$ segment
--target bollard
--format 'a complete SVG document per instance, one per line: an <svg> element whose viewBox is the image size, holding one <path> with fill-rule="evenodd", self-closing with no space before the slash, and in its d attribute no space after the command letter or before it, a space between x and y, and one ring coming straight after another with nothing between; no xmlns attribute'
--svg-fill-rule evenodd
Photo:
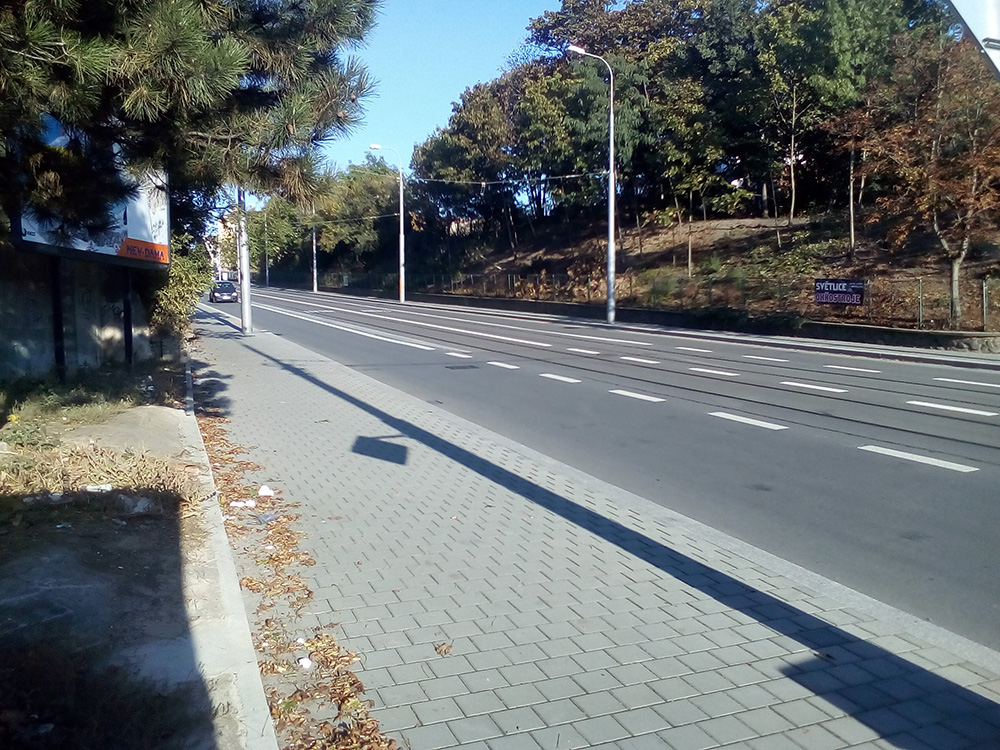
<svg viewBox="0 0 1000 750"><path fill-rule="evenodd" d="M918 328L923 328L923 301L922 276L918 280Z"/></svg>

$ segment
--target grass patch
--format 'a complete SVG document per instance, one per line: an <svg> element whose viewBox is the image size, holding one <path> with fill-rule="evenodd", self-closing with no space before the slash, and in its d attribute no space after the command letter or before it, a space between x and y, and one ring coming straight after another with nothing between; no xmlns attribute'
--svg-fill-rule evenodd
<svg viewBox="0 0 1000 750"><path fill-rule="evenodd" d="M138 405L157 404L176 407L184 402L184 373L181 365L173 363L143 363L130 370L121 366L82 371L63 384L52 378L24 378L0 384L0 440L14 447L48 448L58 443L48 435L47 427L56 421L63 425L99 424Z"/></svg>

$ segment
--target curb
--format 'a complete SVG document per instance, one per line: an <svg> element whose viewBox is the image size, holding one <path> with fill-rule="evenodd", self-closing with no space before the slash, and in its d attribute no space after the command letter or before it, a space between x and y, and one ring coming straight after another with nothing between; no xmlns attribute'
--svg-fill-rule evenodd
<svg viewBox="0 0 1000 750"><path fill-rule="evenodd" d="M207 493L201 503L205 536L202 558L195 565L185 566L183 584L193 647L204 682L212 695L215 706L215 733L219 750L278 750L278 743L265 696L231 547L225 532L221 510L217 501L211 466L193 410L193 380L189 361L185 353L183 357L187 390L187 407L181 422L181 433L192 463L200 467L200 480ZM206 588L213 601L205 602Z"/></svg>

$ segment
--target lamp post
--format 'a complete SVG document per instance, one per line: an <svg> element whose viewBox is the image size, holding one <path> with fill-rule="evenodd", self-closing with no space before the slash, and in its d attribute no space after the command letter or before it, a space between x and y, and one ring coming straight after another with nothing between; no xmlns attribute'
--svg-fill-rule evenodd
<svg viewBox="0 0 1000 750"><path fill-rule="evenodd" d="M610 75L609 90L609 157L608 180L608 234L607 257L607 323L615 323L615 273L616 269L615 230L615 205L616 191L615 146L614 93L614 74L610 63L603 57L590 53L576 45L569 45L567 49L571 52L600 60L607 66Z"/></svg>
<svg viewBox="0 0 1000 750"><path fill-rule="evenodd" d="M396 149L376 144L370 144L370 148L374 150L386 149L394 152L399 160L399 238L398 242L399 264L399 302L405 302L405 229L403 167L403 161L401 155Z"/></svg>

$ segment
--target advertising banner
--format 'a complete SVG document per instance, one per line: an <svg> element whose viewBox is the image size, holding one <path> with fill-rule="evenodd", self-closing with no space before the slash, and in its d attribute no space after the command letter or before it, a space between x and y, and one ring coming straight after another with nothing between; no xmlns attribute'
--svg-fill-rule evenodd
<svg viewBox="0 0 1000 750"><path fill-rule="evenodd" d="M837 279L815 279L814 283L815 297L815 304L864 305L865 280Z"/></svg>
<svg viewBox="0 0 1000 750"><path fill-rule="evenodd" d="M111 207L111 214L115 221L108 231L95 236L81 230L58 238L52 231L53 225L39 219L29 210L20 217L20 241L30 249L42 250L75 251L113 257L129 261L128 265L167 268L170 262L168 196L167 176L161 172L153 172L137 176L129 174L126 179L136 186L135 197ZM55 148L64 147L68 142L68 137L58 121L46 116L45 140L47 144Z"/></svg>

